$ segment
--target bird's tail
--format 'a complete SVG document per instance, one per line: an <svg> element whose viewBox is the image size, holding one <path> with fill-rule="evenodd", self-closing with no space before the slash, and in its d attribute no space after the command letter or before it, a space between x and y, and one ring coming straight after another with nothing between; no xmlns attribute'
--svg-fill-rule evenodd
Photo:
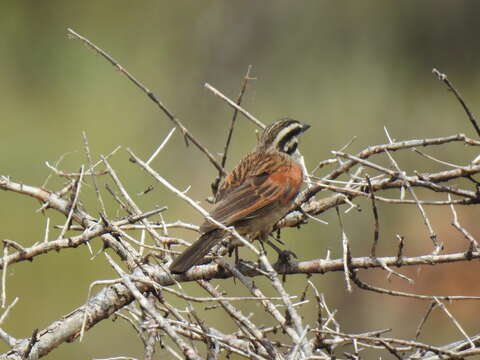
<svg viewBox="0 0 480 360"><path fill-rule="evenodd" d="M173 261L169 268L172 274L178 274L186 272L189 268L193 266L201 263L201 261L211 248L220 242L223 238L224 233L221 229L217 229L210 232L203 234L200 238L177 257Z"/></svg>

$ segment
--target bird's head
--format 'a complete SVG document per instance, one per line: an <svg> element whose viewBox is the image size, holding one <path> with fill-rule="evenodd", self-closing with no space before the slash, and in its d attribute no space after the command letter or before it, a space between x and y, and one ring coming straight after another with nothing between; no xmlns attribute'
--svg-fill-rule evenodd
<svg viewBox="0 0 480 360"><path fill-rule="evenodd" d="M270 152L275 151L287 154L293 156L294 154L298 154L298 137L311 126L292 119L287 118L283 118L274 122L265 128L256 146L256 151L263 152Z"/></svg>

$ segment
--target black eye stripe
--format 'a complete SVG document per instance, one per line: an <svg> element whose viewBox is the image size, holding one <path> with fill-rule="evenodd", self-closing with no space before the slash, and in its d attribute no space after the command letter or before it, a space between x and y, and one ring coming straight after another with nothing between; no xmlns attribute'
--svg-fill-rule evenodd
<svg viewBox="0 0 480 360"><path fill-rule="evenodd" d="M279 142L278 144L278 148L283 151L286 144L293 138L297 136L302 132L302 128L295 128L284 136Z"/></svg>
<svg viewBox="0 0 480 360"><path fill-rule="evenodd" d="M285 149L287 153L291 155L292 154L295 152L298 146L298 144L296 141L292 146L287 149Z"/></svg>
<svg viewBox="0 0 480 360"><path fill-rule="evenodd" d="M294 143L298 140L296 138L308 128L308 126L296 120L285 118L283 118L269 125L262 134L256 146L256 151L269 151L274 150L290 154L296 150Z"/></svg>

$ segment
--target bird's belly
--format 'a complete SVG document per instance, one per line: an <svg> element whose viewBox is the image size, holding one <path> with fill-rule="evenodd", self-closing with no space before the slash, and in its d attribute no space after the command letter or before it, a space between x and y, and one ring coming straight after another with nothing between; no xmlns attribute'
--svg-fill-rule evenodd
<svg viewBox="0 0 480 360"><path fill-rule="evenodd" d="M242 236L246 236L252 240L265 237L272 232L274 225L282 218L286 215L290 207L291 206L279 206L273 211L267 211L260 216L256 216L249 219L235 226L237 230Z"/></svg>

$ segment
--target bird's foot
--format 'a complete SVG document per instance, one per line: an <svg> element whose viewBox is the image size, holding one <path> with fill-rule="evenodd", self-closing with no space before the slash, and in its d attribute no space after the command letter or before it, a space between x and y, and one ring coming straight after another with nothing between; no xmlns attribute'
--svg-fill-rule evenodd
<svg viewBox="0 0 480 360"><path fill-rule="evenodd" d="M296 254L292 251L288 250L283 250L278 253L278 259L275 265L283 266L287 265L285 266L291 265L292 261L291 259L293 258L297 259L298 258Z"/></svg>

